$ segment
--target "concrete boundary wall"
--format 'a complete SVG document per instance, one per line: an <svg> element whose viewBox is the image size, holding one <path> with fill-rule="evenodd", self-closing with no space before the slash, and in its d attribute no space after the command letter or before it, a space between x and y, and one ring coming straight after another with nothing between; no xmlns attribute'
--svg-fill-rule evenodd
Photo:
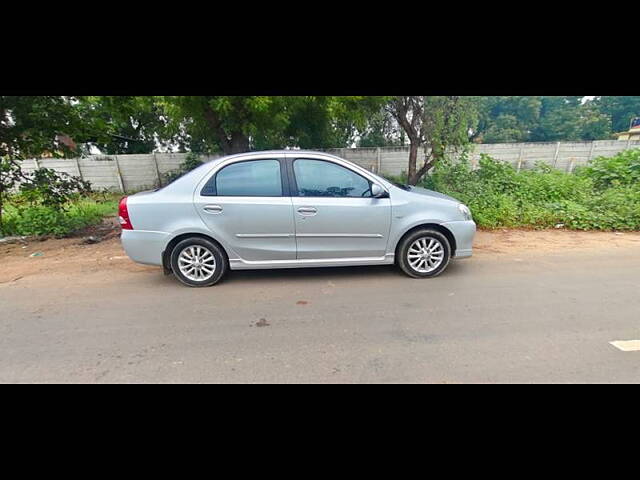
<svg viewBox="0 0 640 480"><path fill-rule="evenodd" d="M472 165L477 168L481 154L486 154L492 157L509 163L519 170L529 169L535 166L535 162L542 162L571 173L576 166L586 165L588 161L599 156L611 156L628 149L640 148L640 141L595 141L593 142L562 142L538 143L482 144L472 145L468 158ZM398 175L407 170L409 147L384 147L382 148L331 149L325 151L354 162L374 172L389 175ZM418 163L422 164L424 160L424 152L420 150ZM456 157L455 152L450 152L451 156Z"/></svg>
<svg viewBox="0 0 640 480"><path fill-rule="evenodd" d="M164 175L178 168L185 160L187 154L169 153L155 153L135 155L96 155L75 159L47 159L27 160L23 162L23 169L27 172L44 167L79 176L91 182L94 188L125 192L131 192L157 187L163 181ZM543 162L565 171L572 172L576 166L587 164L589 160L599 156L612 156L627 149L640 148L640 141L613 141L534 143L484 144L473 145L468 157L473 167L477 168L481 153L512 164L518 170L530 169L538 162ZM371 171L385 175L399 175L407 169L409 147L383 147L381 148L345 148L321 150L354 162ZM203 156L203 161L209 161L219 156ZM424 153L420 150L419 165L424 161Z"/></svg>
<svg viewBox="0 0 640 480"><path fill-rule="evenodd" d="M131 192L154 188L165 183L165 175L179 168L186 159L187 153L155 153L153 154L119 155L92 155L87 157L74 159L49 159L27 160L22 163L23 172L31 172L38 168L48 168L78 176L90 182L94 188L125 192ZM203 156L203 161L208 161L219 157L215 156Z"/></svg>

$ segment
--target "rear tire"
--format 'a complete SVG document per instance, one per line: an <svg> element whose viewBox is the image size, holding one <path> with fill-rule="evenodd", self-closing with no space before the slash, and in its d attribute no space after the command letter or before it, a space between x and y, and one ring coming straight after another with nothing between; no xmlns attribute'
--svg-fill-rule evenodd
<svg viewBox="0 0 640 480"><path fill-rule="evenodd" d="M397 263L404 273L413 278L428 278L437 276L445 270L449 263L451 255L451 248L448 240L442 233L436 230L425 228L411 233L401 240L397 250Z"/></svg>
<svg viewBox="0 0 640 480"><path fill-rule="evenodd" d="M184 284L191 287L206 287L211 286L219 282L226 273L227 269L227 263L226 256L220 247L214 243L202 237L192 237L183 240L176 244L171 253L171 267L176 278Z"/></svg>

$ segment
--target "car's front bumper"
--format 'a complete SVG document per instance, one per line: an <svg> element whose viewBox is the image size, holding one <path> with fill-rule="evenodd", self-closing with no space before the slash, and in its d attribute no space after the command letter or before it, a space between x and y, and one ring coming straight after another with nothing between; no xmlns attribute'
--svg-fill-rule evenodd
<svg viewBox="0 0 640 480"><path fill-rule="evenodd" d="M121 236L121 241L126 254L134 261L138 263L150 265L163 266L162 254L169 240L170 234L163 232L132 230L123 230Z"/></svg>
<svg viewBox="0 0 640 480"><path fill-rule="evenodd" d="M454 221L441 224L452 232L456 241L456 249L454 258L467 258L472 256L473 242L476 231L476 225L474 221L470 220L471 221Z"/></svg>

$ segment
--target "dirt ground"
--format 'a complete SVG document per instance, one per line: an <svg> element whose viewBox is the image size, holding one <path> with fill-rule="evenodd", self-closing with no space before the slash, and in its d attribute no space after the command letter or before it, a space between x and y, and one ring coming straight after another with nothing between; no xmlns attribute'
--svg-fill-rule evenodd
<svg viewBox="0 0 640 480"><path fill-rule="evenodd" d="M10 244L0 244L0 284L20 281L27 277L40 276L53 273L69 276L95 272L103 272L107 275L111 271L145 272L156 268L136 264L129 260L122 248L119 239L119 228L114 218L106 220L104 224L85 231L80 235L72 238L22 242ZM640 232L581 232L561 230L501 230L478 231L474 245L474 256L481 257L493 255L532 255L569 250L573 251L601 249L605 247L617 249L632 247L640 247ZM101 241L97 243L86 243L85 239L90 236L100 237Z"/></svg>

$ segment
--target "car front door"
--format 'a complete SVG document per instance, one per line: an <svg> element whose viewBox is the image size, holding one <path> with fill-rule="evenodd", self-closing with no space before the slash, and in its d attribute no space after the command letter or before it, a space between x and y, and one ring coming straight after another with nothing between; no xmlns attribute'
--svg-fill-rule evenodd
<svg viewBox="0 0 640 480"><path fill-rule="evenodd" d="M249 261L292 260L296 259L296 247L294 235L293 209L284 160L280 158L262 158L260 159L240 160L223 166L214 173L199 192L195 192L195 203L200 216L215 237L225 242L244 260Z"/></svg>
<svg viewBox="0 0 640 480"><path fill-rule="evenodd" d="M373 198L371 194L371 181L355 171L330 160L314 158L293 158L289 164L295 222L295 229L298 259L335 259L371 257L379 258L385 256L391 220L391 204L389 198Z"/></svg>

